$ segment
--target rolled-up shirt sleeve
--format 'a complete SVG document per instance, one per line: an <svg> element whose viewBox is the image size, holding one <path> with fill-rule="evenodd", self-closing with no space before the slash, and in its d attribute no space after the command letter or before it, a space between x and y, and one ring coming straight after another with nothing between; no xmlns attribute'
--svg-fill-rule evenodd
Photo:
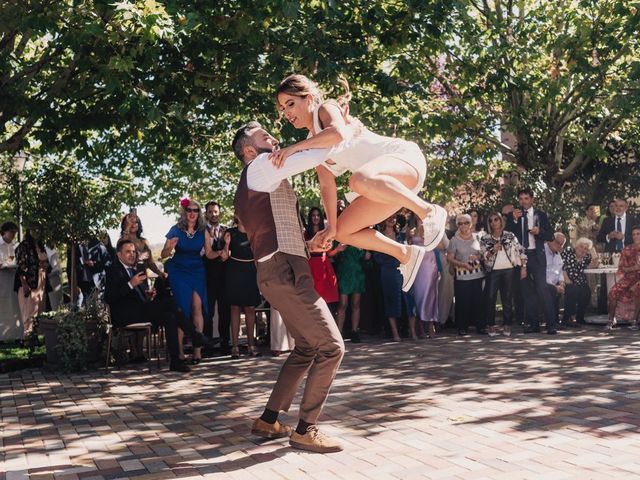
<svg viewBox="0 0 640 480"><path fill-rule="evenodd" d="M295 175L314 168L322 164L326 159L330 149L309 149L294 154L288 157L284 165L280 168L274 167L269 157L270 153L263 153L259 155L251 162L247 168L247 185L250 190L262 192L272 192L277 189L281 181Z"/></svg>

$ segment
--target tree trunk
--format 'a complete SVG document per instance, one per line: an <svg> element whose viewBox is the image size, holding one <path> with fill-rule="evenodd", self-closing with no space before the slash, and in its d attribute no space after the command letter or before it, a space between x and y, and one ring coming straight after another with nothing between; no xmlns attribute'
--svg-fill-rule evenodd
<svg viewBox="0 0 640 480"><path fill-rule="evenodd" d="M76 267L76 253L75 246L74 242L70 242L70 261L71 263L69 283L70 295L70 299L72 310L76 305L77 276Z"/></svg>

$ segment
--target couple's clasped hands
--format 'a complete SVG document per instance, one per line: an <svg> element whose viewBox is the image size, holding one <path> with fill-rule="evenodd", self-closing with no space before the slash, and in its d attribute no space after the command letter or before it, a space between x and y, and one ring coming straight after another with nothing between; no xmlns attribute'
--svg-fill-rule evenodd
<svg viewBox="0 0 640 480"><path fill-rule="evenodd" d="M328 226L326 228L317 232L312 239L307 242L308 249L312 252L325 252L331 249L332 243L335 237L336 233L336 229Z"/></svg>

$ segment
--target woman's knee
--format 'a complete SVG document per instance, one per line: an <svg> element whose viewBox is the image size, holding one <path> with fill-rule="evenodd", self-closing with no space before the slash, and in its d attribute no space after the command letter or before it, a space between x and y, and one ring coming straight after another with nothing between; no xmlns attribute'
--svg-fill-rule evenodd
<svg viewBox="0 0 640 480"><path fill-rule="evenodd" d="M364 195L366 192L371 181L372 180L370 176L363 172L356 171L352 173L351 177L349 179L349 186L350 190L359 194Z"/></svg>

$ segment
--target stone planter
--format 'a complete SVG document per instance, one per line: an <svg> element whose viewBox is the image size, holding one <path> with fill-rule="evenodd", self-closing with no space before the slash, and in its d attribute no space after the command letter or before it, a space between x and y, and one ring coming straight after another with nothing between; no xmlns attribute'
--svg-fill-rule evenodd
<svg viewBox="0 0 640 480"><path fill-rule="evenodd" d="M58 321L56 317L40 317L38 327L40 332L44 335L46 351L46 361L50 364L57 364L60 360L56 346L58 345L57 324Z"/></svg>
<svg viewBox="0 0 640 480"><path fill-rule="evenodd" d="M39 320L39 330L45 336L46 358L47 364L55 365L60 363L60 358L57 346L59 345L58 332L58 317L41 317ZM102 342L99 335L97 322L93 320L85 322L87 342L87 363L92 363L97 361L101 358L102 350Z"/></svg>

